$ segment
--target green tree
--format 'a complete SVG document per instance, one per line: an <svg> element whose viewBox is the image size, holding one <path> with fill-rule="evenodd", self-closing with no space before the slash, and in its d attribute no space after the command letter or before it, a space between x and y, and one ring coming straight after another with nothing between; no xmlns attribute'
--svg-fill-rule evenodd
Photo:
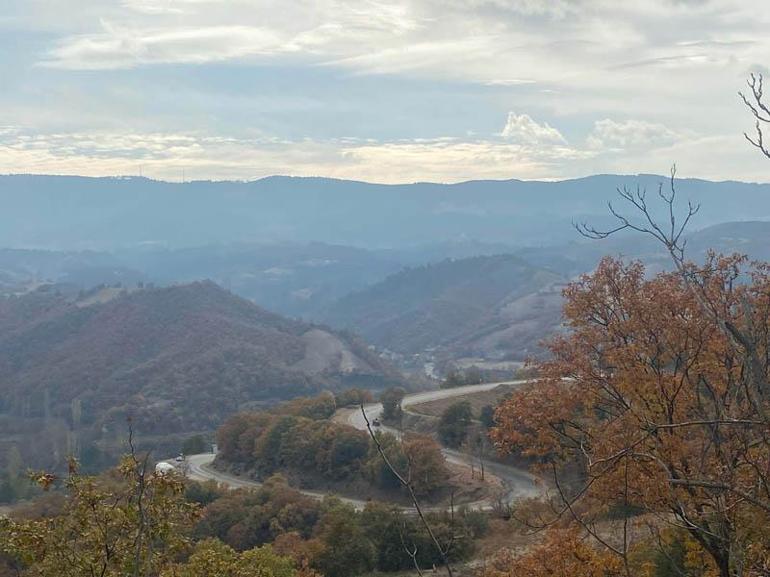
<svg viewBox="0 0 770 577"><path fill-rule="evenodd" d="M458 387L464 384L464 380L462 372L458 370L450 370L447 374L444 380L440 383L440 388L445 389Z"/></svg>
<svg viewBox="0 0 770 577"><path fill-rule="evenodd" d="M382 416L384 420L392 421L401 419L402 412L401 403L405 394L404 388L396 387L387 389L381 394L380 398L383 408Z"/></svg>
<svg viewBox="0 0 770 577"><path fill-rule="evenodd" d="M162 572L160 577L293 577L297 574L293 562L290 558L280 556L274 553L271 547L267 545L239 553L227 545L215 539L208 539L197 544L193 553L185 563L171 565Z"/></svg>
<svg viewBox="0 0 770 577"><path fill-rule="evenodd" d="M441 415L438 428L438 434L441 441L446 445L453 448L458 448L465 440L468 433L468 428L472 421L472 407L468 401L459 401L449 406Z"/></svg>
<svg viewBox="0 0 770 577"><path fill-rule="evenodd" d="M373 396L371 392L365 389L351 388L343 391L335 396L337 407L346 407L357 406L364 404L371 403L373 400Z"/></svg>
<svg viewBox="0 0 770 577"><path fill-rule="evenodd" d="M487 429L490 429L495 426L495 408L491 405L485 405L480 409L479 419L484 427Z"/></svg>
<svg viewBox="0 0 770 577"><path fill-rule="evenodd" d="M323 549L313 561L312 565L326 577L353 577L370 571L375 567L376 553L374 544L367 536L354 509L350 506L335 502L323 516L317 529L316 534L324 545Z"/></svg>
<svg viewBox="0 0 770 577"><path fill-rule="evenodd" d="M194 455L208 452L210 451L210 447L202 435L198 434L188 438L182 443L181 452L185 455Z"/></svg>
<svg viewBox="0 0 770 577"><path fill-rule="evenodd" d="M375 446L371 445L370 451L366 466L369 478L374 484L384 489L396 489L402 486L400 482L381 457L378 452ZM391 464L399 471L405 471L407 466L407 460L399 442L394 435L387 433L377 432L376 435L381 445Z"/></svg>

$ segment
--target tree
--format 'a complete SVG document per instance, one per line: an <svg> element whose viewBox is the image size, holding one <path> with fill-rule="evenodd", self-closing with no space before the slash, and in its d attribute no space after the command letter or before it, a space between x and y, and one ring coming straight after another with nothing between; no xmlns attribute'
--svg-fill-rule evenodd
<svg viewBox="0 0 770 577"><path fill-rule="evenodd" d="M445 485L449 475L446 465L446 461L437 443L429 437L418 435L410 435L403 440L402 449L407 461L407 466L416 494L420 496L427 495Z"/></svg>
<svg viewBox="0 0 770 577"><path fill-rule="evenodd" d="M369 452L370 442L367 436L361 432L353 429L340 428L334 436L329 449L327 472L328 476L344 479L352 478L360 472L363 464Z"/></svg>
<svg viewBox="0 0 770 577"><path fill-rule="evenodd" d="M181 452L185 455L194 455L209 452L210 449L205 439L202 435L198 434L188 438L182 443Z"/></svg>
<svg viewBox="0 0 770 577"><path fill-rule="evenodd" d="M396 387L387 389L381 394L380 399L383 407L383 411L382 415L384 420L391 421L396 421L401 418L402 412L401 403L405 394L404 388Z"/></svg>
<svg viewBox="0 0 770 577"><path fill-rule="evenodd" d="M696 541L710 554L723 577L743 574L742 568L766 538L755 535L756 523L770 523L770 431L767 418L770 399L752 381L755 369L767 378L768 360L759 366L720 329L720 321L740 331L751 329L753 347L770 351L770 278L767 264L744 270L745 258L711 256L702 268L688 264L686 270L701 280L705 300L720 311L718 319L704 313L698 300L679 273L663 273L648 281L642 264L604 259L593 275L583 277L566 290L565 314L572 332L551 341L552 360L540 365L542 377L538 384L518 391L498 409L496 439L504 449L523 448L525 454L550 462L564 511L591 532L598 513L613 504L658 514L667 511L673 523L686 526ZM560 467L579 462L584 478L580 487L569 491L557 474ZM627 558L628 547L610 546L621 557ZM752 280L742 285L738 282L744 273Z"/></svg>
<svg viewBox="0 0 770 577"><path fill-rule="evenodd" d="M397 438L388 432L375 431L366 468L370 481L382 489L395 489L402 486L396 473L400 471L405 471L407 466L407 460ZM380 450L387 456L387 462L380 456ZM395 473L391 468L388 463L395 468Z"/></svg>
<svg viewBox="0 0 770 577"><path fill-rule="evenodd" d="M215 576L230 577L294 577L297 573L291 558L277 555L268 544L264 546L239 553L223 543L215 539L200 541L195 547L195 550L186 562L170 565L161 573L161 577L211 577Z"/></svg>
<svg viewBox="0 0 770 577"><path fill-rule="evenodd" d="M487 429L491 429L495 424L495 408L491 405L486 405L481 408L479 418L483 426Z"/></svg>
<svg viewBox="0 0 770 577"><path fill-rule="evenodd" d="M490 566L484 572L484 577L516 577L525 575L531 577L620 577L623 571L619 560L606 552L599 551L589 543L575 530L554 529L549 531L542 543L536 545L520 555L515 555L505 549L497 554Z"/></svg>
<svg viewBox="0 0 770 577"><path fill-rule="evenodd" d="M133 453L124 458L117 470L113 487L93 478L79 475L75 461L70 461L70 474L63 483L69 494L62 513L53 517L16 521L6 519L0 520L0 550L26 569L25 574L41 577L81 577L85 575L99 575L105 577L156 575L187 546L185 531L190 528L195 514L195 507L183 500L183 481L172 475L155 475L147 467L147 458L137 458ZM41 473L35 477L38 484L46 489L59 481L53 475Z"/></svg>
<svg viewBox="0 0 770 577"><path fill-rule="evenodd" d="M352 407L373 402L374 397L370 391L364 389L354 388L349 388L335 395L335 398L337 407Z"/></svg>
<svg viewBox="0 0 770 577"><path fill-rule="evenodd" d="M449 371L444 379L440 384L440 388L445 389L458 387L464 385L464 381L463 374L458 370L453 369Z"/></svg>
<svg viewBox="0 0 770 577"><path fill-rule="evenodd" d="M454 369L449 371L439 387L444 388L452 388L461 386L479 384L484 382L484 375L481 369L474 365L464 370L460 370Z"/></svg>
<svg viewBox="0 0 770 577"><path fill-rule="evenodd" d="M438 430L438 434L441 442L450 447L455 448L459 447L466 439L473 415L471 404L467 401L460 401L451 405L443 411L439 421Z"/></svg>
<svg viewBox="0 0 770 577"><path fill-rule="evenodd" d="M471 426L468 431L463 446L468 453L475 457L480 476L480 480L485 480L485 466L489 443L488 436L489 432L487 428L478 426ZM475 476L475 466L472 461L471 470L472 468L472 477Z"/></svg>
<svg viewBox="0 0 770 577"><path fill-rule="evenodd" d="M316 531L316 535L324 544L324 548L312 562L312 566L319 571L326 577L351 577L371 571L374 567L376 552L372 542L368 539L358 520L355 510L350 506L335 502L323 516Z"/></svg>
<svg viewBox="0 0 770 577"><path fill-rule="evenodd" d="M674 171L668 191L657 190L669 215L665 226L655 221L643 190L619 190L621 198L637 211L635 216L627 216L609 206L619 225L607 232L580 226L585 235L601 239L621 230L633 230L655 237L670 255L675 270L647 280L643 265L604 259L594 274L585 276L565 290L565 313L571 332L550 342L554 360L539 365L542 377L538 384L518 391L497 410L496 441L505 449L519 449L550 464L562 514L569 516L622 561L625 574L631 575L629 519L625 515L621 527L622 540L613 544L595 531L596 516L610 507L648 512L688 531L722 577L765 574L770 561L770 540L766 532L756 530L770 523L770 387L768 383L770 336L770 265L747 262L746 257L709 255L701 267L684 258L684 229L699 207L689 204L683 219L676 219ZM574 488L565 485L558 472L572 462L581 466L582 483Z"/></svg>
<svg viewBox="0 0 770 577"><path fill-rule="evenodd" d="M392 461L383 443L383 437L373 431L372 424L366 414L365 405L359 405L368 432L384 465L407 491L420 521L430 539L431 543L445 568L449 577L454 575L450 559L451 540L447 543L441 541L438 534L424 512L416 493L409 467L406 474L402 474ZM419 564L416 558L416 552L412 549L411 555L415 565L415 569L420 572ZM450 534L453 535L454 525L450 522Z"/></svg>

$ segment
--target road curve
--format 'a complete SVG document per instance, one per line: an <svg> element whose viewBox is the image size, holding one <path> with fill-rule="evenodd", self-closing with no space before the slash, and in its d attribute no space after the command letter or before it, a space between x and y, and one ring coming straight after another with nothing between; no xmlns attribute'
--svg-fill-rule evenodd
<svg viewBox="0 0 770 577"><path fill-rule="evenodd" d="M484 469L501 480L506 490L506 502L519 498L536 496L541 491L534 476L524 469L486 460ZM408 407L432 401L461 396L471 393L488 391L503 385L522 385L526 380L488 383L427 391L407 395L402 399L401 407L408 413ZM360 430L366 430L366 422L359 408L345 413L340 412L333 418L339 422L343 422ZM449 463L470 467L474 461L473 457L459 451L442 447L442 452ZM383 409L381 403L372 403L364 406L364 410L370 422L380 417ZM399 437L399 432L392 428L382 426L379 430L384 430ZM486 503L487 507L491 507L491 503Z"/></svg>
<svg viewBox="0 0 770 577"><path fill-rule="evenodd" d="M263 484L254 480L243 478L216 470L211 465L216 456L213 452L187 456L186 460L187 466L186 477L198 481L215 481L232 489L245 488L255 488L259 487ZM342 501L353 505L356 509L361 510L366 506L367 501L343 497L329 493L316 492L305 490L300 490L301 493L316 499L320 500L328 496L335 496Z"/></svg>
<svg viewBox="0 0 770 577"><path fill-rule="evenodd" d="M211 465L216 456L213 452L186 456L186 477L198 481L214 481L233 489L249 487L253 488L261 486L260 482L239 477L214 469ZM540 492L534 477L527 470L489 461L484 464L486 470L500 479L506 490L506 500L510 501L517 498L533 496ZM518 385L527 381L509 381L505 382L488 383L421 392L407 395L402 399L402 408L407 411L410 406L432 401L491 390L501 385ZM347 424L357 429L366 431L366 421L360 409L338 411L332 420ZM442 447L442 452L449 463L470 467L474 457L458 451ZM364 405L364 410L370 422L381 415L383 406L379 403ZM333 495L360 510L366 506L367 501ZM469 504L471 508L491 509L494 503L487 500ZM319 500L334 494L302 490L304 494ZM388 427L379 428L398 436L400 432ZM403 507L406 511L412 507Z"/></svg>

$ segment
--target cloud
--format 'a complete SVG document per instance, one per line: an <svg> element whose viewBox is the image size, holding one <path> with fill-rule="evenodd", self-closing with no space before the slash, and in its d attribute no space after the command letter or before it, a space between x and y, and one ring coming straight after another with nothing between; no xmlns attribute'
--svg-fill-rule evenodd
<svg viewBox="0 0 770 577"><path fill-rule="evenodd" d="M173 178L182 165L202 177L244 178L265 173L318 174L379 180L559 177L606 171L665 171L668 165L702 155L702 173L725 178L759 173L752 149L741 148L740 135L752 122L735 96L749 71L768 60L770 15L741 0L653 0L631 3L603 0L49 0L4 0L0 40L0 72L5 80L0 100L0 125L18 126L18 133L1 128L0 166L7 171L130 172L141 162L148 173ZM731 157L702 143L731 143Z"/></svg>
<svg viewBox="0 0 770 577"><path fill-rule="evenodd" d="M297 49L270 29L245 26L217 26L151 29L139 31L119 28L103 21L104 32L84 35L69 39L52 51L44 64L53 68L94 70L105 69L128 68L148 63L202 63L256 55L269 55L291 52Z"/></svg>
<svg viewBox="0 0 770 577"><path fill-rule="evenodd" d="M530 145L547 144L567 144L566 140L560 132L546 123L539 124L526 114L517 114L513 112L509 112L505 126L500 135L507 140L518 143Z"/></svg>
<svg viewBox="0 0 770 577"><path fill-rule="evenodd" d="M661 124L639 120L628 120L620 122L609 119L604 119L595 122L593 129L587 139L587 146L592 149L619 150L637 150L663 147L672 145L683 136Z"/></svg>
<svg viewBox="0 0 770 577"><path fill-rule="evenodd" d="M122 0L122 6L134 11L151 15L172 14L184 14L197 7L207 4L215 4L220 3L224 0Z"/></svg>
<svg viewBox="0 0 770 577"><path fill-rule="evenodd" d="M352 138L320 140L286 140L269 136L242 139L193 133L122 133L118 132L34 133L11 127L0 131L0 173L37 173L82 174L97 176L142 174L164 179L177 180L183 169L189 178L210 179L248 179L276 174L307 176L326 176L383 182L446 181L462 181L472 175L477 178L548 178L558 166L568 166L571 161L590 158L595 152L560 146L541 147L502 141L496 138L467 140L451 138L376 141Z"/></svg>

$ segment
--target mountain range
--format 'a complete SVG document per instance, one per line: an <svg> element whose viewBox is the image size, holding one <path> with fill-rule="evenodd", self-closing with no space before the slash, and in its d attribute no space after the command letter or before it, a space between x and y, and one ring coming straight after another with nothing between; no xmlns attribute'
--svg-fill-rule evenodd
<svg viewBox="0 0 770 577"><path fill-rule="evenodd" d="M97 178L17 175L0 177L0 246L65 250L110 250L146 246L181 248L233 242L318 242L373 249L398 248L468 239L514 246L539 246L569 241L575 237L571 222L588 220L600 226L607 222L606 202L616 197L616 187L645 188L654 196L660 184L667 186L667 178L655 175L601 175L555 182L523 181L472 181L455 184L420 183L404 185L385 185L320 178L271 177L249 182L203 182L171 183L139 178ZM680 199L697 201L703 206L694 226L700 228L727 221L770 218L770 184L759 184L681 179L676 182Z"/></svg>

